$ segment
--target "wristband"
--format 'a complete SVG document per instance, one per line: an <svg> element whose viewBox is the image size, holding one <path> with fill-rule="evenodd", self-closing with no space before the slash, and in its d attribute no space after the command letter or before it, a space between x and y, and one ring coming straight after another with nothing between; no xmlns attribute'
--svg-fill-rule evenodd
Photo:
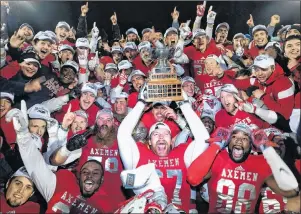
<svg viewBox="0 0 301 214"><path fill-rule="evenodd" d="M86 74L86 68L84 68L80 67L79 72L82 74Z"/></svg>

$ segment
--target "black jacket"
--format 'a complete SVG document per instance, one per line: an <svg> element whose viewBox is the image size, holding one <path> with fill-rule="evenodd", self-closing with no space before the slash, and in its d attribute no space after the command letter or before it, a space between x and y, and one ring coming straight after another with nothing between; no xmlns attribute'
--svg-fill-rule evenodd
<svg viewBox="0 0 301 214"><path fill-rule="evenodd" d="M41 103L50 99L54 97L58 92L64 88L60 82L59 81L56 75L50 71L48 67L47 67L43 65L42 66L38 71L33 77L29 78L23 75L23 73L21 70L14 76L10 79L10 80L18 82L24 84L30 81L40 77L45 76L46 80L45 82L41 83L42 88L40 91L31 93L24 94L20 96L15 96L15 106L13 107L19 108L20 106L20 102L22 99L26 101L27 107L28 108L36 104Z"/></svg>

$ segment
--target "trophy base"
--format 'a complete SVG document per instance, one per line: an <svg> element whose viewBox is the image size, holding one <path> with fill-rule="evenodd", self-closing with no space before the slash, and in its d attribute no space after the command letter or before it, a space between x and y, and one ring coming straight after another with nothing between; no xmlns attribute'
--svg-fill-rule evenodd
<svg viewBox="0 0 301 214"><path fill-rule="evenodd" d="M173 80L161 79L161 82L158 82L158 80L152 81L151 79L147 84L147 89L146 102L165 101L179 101L183 100L181 82L180 80L176 79Z"/></svg>

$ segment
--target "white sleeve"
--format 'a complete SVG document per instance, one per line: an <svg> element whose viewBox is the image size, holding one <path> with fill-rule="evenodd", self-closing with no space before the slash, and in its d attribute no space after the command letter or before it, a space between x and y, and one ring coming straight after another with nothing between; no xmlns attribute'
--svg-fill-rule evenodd
<svg viewBox="0 0 301 214"><path fill-rule="evenodd" d="M191 105L188 103L184 103L184 104L180 106L181 110L185 117L192 133L194 137L194 141L190 143L190 144L187 148L184 155L184 161L187 168L188 168L193 161L202 153L208 148L208 144L205 142L209 137L207 130L204 125L200 119L192 109Z"/></svg>
<svg viewBox="0 0 301 214"><path fill-rule="evenodd" d="M182 76L185 72L185 71L182 67L181 65L175 64L171 64L174 66L176 73L178 77Z"/></svg>
<svg viewBox="0 0 301 214"><path fill-rule="evenodd" d="M92 36L92 37L90 41L89 48L90 46L91 53L95 53L96 52L97 44L97 36L96 38Z"/></svg>
<svg viewBox="0 0 301 214"><path fill-rule="evenodd" d="M294 133L297 133L297 130L300 123L300 114L301 110L299 109L293 109L292 113L290 117L289 125L291 129Z"/></svg>
<svg viewBox="0 0 301 214"><path fill-rule="evenodd" d="M120 153L121 159L123 163L125 169L132 169L136 168L137 165L140 158L139 150L138 149L137 145L132 136L132 133L135 127L140 119L141 116L145 106L145 104L140 101L138 101L138 102L132 110L128 114L124 119L120 125L118 129L117 140L118 138L118 145Z"/></svg>
<svg viewBox="0 0 301 214"><path fill-rule="evenodd" d="M207 23L206 30L205 29L206 33L206 34L209 38L209 42L212 38L213 30L213 27L210 27L210 24Z"/></svg>
<svg viewBox="0 0 301 214"><path fill-rule="evenodd" d="M193 27L193 31L192 29L193 32L200 28L202 17L196 16L195 23L194 21Z"/></svg>
<svg viewBox="0 0 301 214"><path fill-rule="evenodd" d="M65 95L63 96L62 96L54 98L51 99L43 102L41 104L47 108L51 113L57 111L61 109L62 107L63 106L68 103L69 99L69 95Z"/></svg>
<svg viewBox="0 0 301 214"><path fill-rule="evenodd" d="M57 140L59 141L52 143L48 144L47 151L44 153L43 154L44 159L47 164L51 165L50 162L50 158L53 153L54 152L59 148L63 146L64 145L66 145L67 141L68 131L63 130L60 125L57 134Z"/></svg>
<svg viewBox="0 0 301 214"><path fill-rule="evenodd" d="M189 63L189 59L187 55L183 53L179 58L173 58L173 61L178 64L185 64Z"/></svg>
<svg viewBox="0 0 301 214"><path fill-rule="evenodd" d="M174 55L173 57L176 58L180 58L183 53L184 45L184 41L183 39L179 39L176 45Z"/></svg>
<svg viewBox="0 0 301 214"><path fill-rule="evenodd" d="M33 180L37 188L41 194L47 202L51 199L54 193L56 186L56 177L54 173L50 170L44 160L42 155L39 151L35 145L34 140L39 140L41 139L37 136L28 133L24 134L17 134L17 142L19 147L19 151L22 158L24 164L29 174Z"/></svg>
<svg viewBox="0 0 301 214"><path fill-rule="evenodd" d="M112 109L112 107L105 99L101 97L97 97L95 102L96 102L103 108Z"/></svg>
<svg viewBox="0 0 301 214"><path fill-rule="evenodd" d="M281 190L287 191L296 189L298 187L298 183L294 175L287 165L286 164L276 152L273 147L268 147L262 151L264 157L269 165L271 169L276 182L278 186Z"/></svg>
<svg viewBox="0 0 301 214"><path fill-rule="evenodd" d="M78 84L86 84L84 83L88 82L89 73L87 72L85 73L79 73L78 76Z"/></svg>

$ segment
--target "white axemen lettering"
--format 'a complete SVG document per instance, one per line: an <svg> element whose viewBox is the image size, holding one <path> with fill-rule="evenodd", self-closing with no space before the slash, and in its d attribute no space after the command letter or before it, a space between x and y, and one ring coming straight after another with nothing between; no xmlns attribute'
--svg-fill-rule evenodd
<svg viewBox="0 0 301 214"><path fill-rule="evenodd" d="M160 168L164 167L162 168L168 167L166 168L178 166L180 165L179 158L168 158L170 159L160 160L150 160L149 158L148 163L154 163L156 167L162 167Z"/></svg>
<svg viewBox="0 0 301 214"><path fill-rule="evenodd" d="M250 181L256 182L258 178L258 173L248 172L243 171L245 170L237 170L237 167L235 170L225 169L223 169L222 174L221 176L227 178L235 179L239 180Z"/></svg>
<svg viewBox="0 0 301 214"><path fill-rule="evenodd" d="M209 88L218 86L222 86L224 84L221 82L216 80L212 80L208 83L204 83L204 88ZM215 91L216 93L216 90Z"/></svg>
<svg viewBox="0 0 301 214"><path fill-rule="evenodd" d="M85 203L84 199L80 196L75 197L66 191L65 191L63 195L61 197L62 201L57 202L52 208L53 213L54 212L67 213L74 213L74 212L78 213L78 211L82 211L85 213L89 214L93 214L98 212L98 209L95 208ZM63 203L66 202L68 203Z"/></svg>
<svg viewBox="0 0 301 214"><path fill-rule="evenodd" d="M111 149L95 148L91 148L90 153L90 155L108 156L116 156L114 157L118 156L118 150L116 149Z"/></svg>
<svg viewBox="0 0 301 214"><path fill-rule="evenodd" d="M238 191L233 181L229 179L227 179L221 178L217 183L217 195L216 210L221 213L232 213L234 210L234 213L250 213L251 211L251 206L253 201L255 204L256 194L256 190L254 185L246 183L242 183L238 188ZM225 186L228 189L226 193L223 192ZM237 195L237 201L233 201L235 195ZM246 198L247 195L246 192L249 192L249 198ZM235 203L235 207L233 209L233 202Z"/></svg>

